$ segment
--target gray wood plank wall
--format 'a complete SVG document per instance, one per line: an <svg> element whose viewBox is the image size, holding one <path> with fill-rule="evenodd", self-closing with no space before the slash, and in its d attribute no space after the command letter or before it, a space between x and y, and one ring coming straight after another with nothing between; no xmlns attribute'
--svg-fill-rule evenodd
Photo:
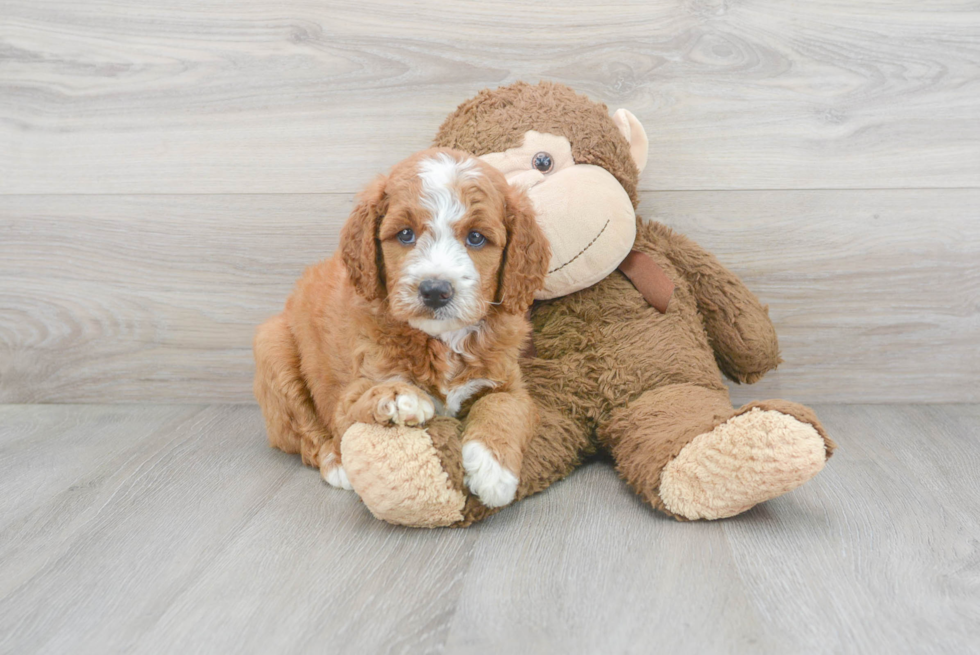
<svg viewBox="0 0 980 655"><path fill-rule="evenodd" d="M444 116L478 89L518 80L556 79L611 105L629 107L647 127L652 161L642 178L644 216L666 222L711 248L769 304L783 343L785 365L757 387L738 389L735 397L784 396L810 402L980 401L980 3L951 0L925 4L908 0L861 3L827 0L802 3L683 1L542 4L429 1L420 3L245 0L234 4L173 0L121 3L0 0L0 402L250 402L251 328L277 310L303 266L331 252L355 191L395 161L427 145Z"/></svg>

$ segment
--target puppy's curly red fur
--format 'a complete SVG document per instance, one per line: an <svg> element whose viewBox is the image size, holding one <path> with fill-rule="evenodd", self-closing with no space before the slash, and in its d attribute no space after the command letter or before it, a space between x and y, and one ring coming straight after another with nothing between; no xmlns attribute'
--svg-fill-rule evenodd
<svg viewBox="0 0 980 655"><path fill-rule="evenodd" d="M342 231L340 246L335 256L307 269L281 314L259 327L255 341L256 372L255 393L265 417L271 444L288 452L300 452L308 465L342 465L339 446L342 435L353 422L423 424L436 411L464 418L464 441L479 440L504 468L518 475L524 446L535 428L536 411L522 383L518 363L519 352L531 332L525 314L546 275L551 253L524 192L509 186L498 170L464 153L443 148L421 152L396 166L387 177L379 177L363 192ZM461 309L433 310L419 302L417 270L431 271L445 260L459 269L458 280ZM485 239L481 246L472 245L473 233ZM402 242L408 229L418 242Z"/></svg>
<svg viewBox="0 0 980 655"><path fill-rule="evenodd" d="M341 246L340 251L351 283L358 293L369 300L377 299L384 293L383 282L382 260L377 238L380 217L384 216L386 205L385 185L386 179L381 176L359 195L359 201L342 230L340 240Z"/></svg>
<svg viewBox="0 0 980 655"><path fill-rule="evenodd" d="M505 192L506 197L508 241L505 253L505 265L501 267L500 300L505 311L514 314L518 314L526 310L534 300L534 294L543 286L551 253L550 248L535 220L528 221L525 217L534 215L529 198L517 188L508 186Z"/></svg>

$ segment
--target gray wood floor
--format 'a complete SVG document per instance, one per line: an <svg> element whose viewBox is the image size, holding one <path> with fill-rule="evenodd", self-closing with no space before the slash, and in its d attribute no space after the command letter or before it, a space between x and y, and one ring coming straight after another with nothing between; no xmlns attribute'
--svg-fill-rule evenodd
<svg viewBox="0 0 980 655"><path fill-rule="evenodd" d="M886 406L819 406L818 411L842 447L823 474L807 486L730 521L684 524L661 518L635 499L605 461L594 462L546 492L467 530L408 530L377 522L352 494L328 488L295 458L267 448L259 410L251 406L0 405L0 653L268 652L385 653L391 652L736 653L968 653L980 648L980 405Z"/></svg>

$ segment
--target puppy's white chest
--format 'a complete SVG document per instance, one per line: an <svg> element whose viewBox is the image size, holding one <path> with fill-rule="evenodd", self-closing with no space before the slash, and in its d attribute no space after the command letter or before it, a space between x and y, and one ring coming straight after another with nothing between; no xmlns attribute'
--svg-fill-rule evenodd
<svg viewBox="0 0 980 655"><path fill-rule="evenodd" d="M446 398L445 403L437 405L436 411L441 415L455 417L466 402L481 390L495 387L496 383L488 379L472 379L462 383L454 384L454 380L463 369L468 355L466 346L470 336L481 329L482 322L456 331L442 334L439 338L450 348L447 354L447 370L445 384L439 389Z"/></svg>
<svg viewBox="0 0 980 655"><path fill-rule="evenodd" d="M487 379L473 379L458 385L445 387L441 390L446 397L445 404L437 402L436 410L438 414L446 416L455 417L466 402L481 390L495 387L496 383Z"/></svg>

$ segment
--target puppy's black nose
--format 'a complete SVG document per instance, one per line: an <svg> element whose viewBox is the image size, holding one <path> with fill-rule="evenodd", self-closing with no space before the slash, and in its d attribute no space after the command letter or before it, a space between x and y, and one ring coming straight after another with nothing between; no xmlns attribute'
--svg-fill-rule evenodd
<svg viewBox="0 0 980 655"><path fill-rule="evenodd" d="M419 294L424 304L428 307L433 309L437 309L442 307L449 303L454 294L453 286L447 281L439 279L426 279L421 282L419 286Z"/></svg>

